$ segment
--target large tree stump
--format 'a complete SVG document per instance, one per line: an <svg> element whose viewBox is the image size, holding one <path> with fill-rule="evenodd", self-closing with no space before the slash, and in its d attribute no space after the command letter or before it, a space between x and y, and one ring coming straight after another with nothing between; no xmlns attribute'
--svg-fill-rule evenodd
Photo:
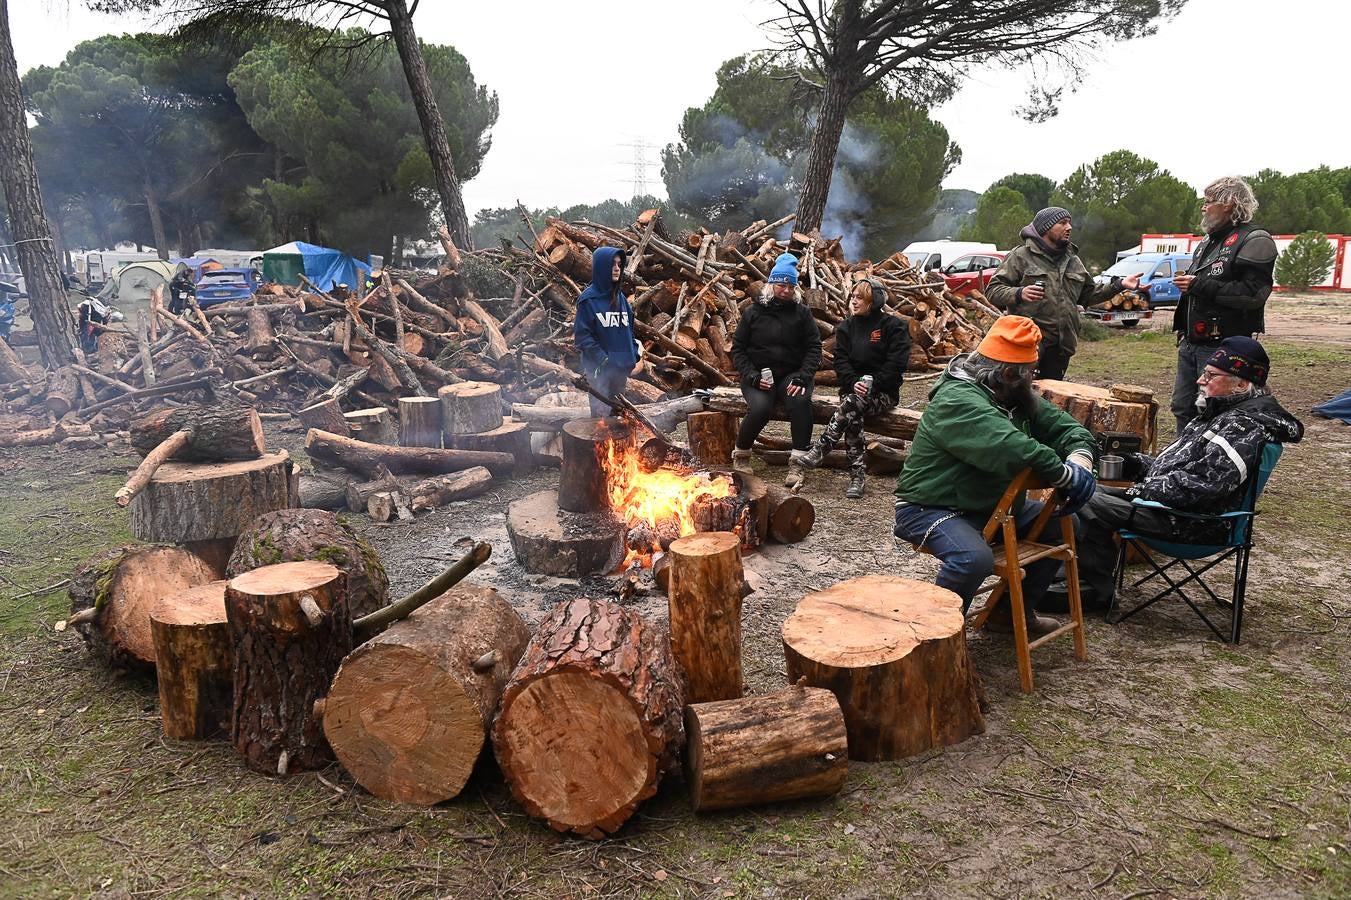
<svg viewBox="0 0 1351 900"><path fill-rule="evenodd" d="M163 731L167 737L178 739L201 739L228 736L231 722L233 697L233 655L224 602L226 581L218 580L160 599L150 615L157 663L157 680Z"/></svg>
<svg viewBox="0 0 1351 900"><path fill-rule="evenodd" d="M442 441L442 426L441 403L436 397L405 397L398 400L400 418L399 435L400 446L411 447L427 447L440 448Z"/></svg>
<svg viewBox="0 0 1351 900"><path fill-rule="evenodd" d="M958 743L984 730L967 651L960 597L929 583L892 576L874 575L849 580L806 596L781 628L790 681L806 676L806 684L831 689L839 700L848 729L850 757L860 760L900 759L935 747Z"/></svg>
<svg viewBox="0 0 1351 900"><path fill-rule="evenodd" d="M342 661L352 647L352 624L346 598L346 579L336 567L322 562L289 562L257 569L232 578L226 588L226 608L234 657L231 740L248 767L262 772L279 774L322 767L333 760L318 717L314 715L314 701L326 693Z"/></svg>
<svg viewBox="0 0 1351 900"><path fill-rule="evenodd" d="M343 437L350 436L365 442L377 444L388 445L396 443L396 428L388 410L382 407L376 407L351 411L343 414L347 424L347 430L341 433Z"/></svg>
<svg viewBox="0 0 1351 900"><path fill-rule="evenodd" d="M290 460L286 450L280 450L257 459L216 463L169 462L159 467L144 490L134 496L130 504L133 535L142 540L188 545L215 566L219 578L237 536L259 515L290 507Z"/></svg>
<svg viewBox="0 0 1351 900"><path fill-rule="evenodd" d="M811 500L791 492L782 486L770 484L765 487L769 505L768 522L768 536L780 543L791 544L805 539L811 532L815 519L815 510Z"/></svg>
<svg viewBox="0 0 1351 900"><path fill-rule="evenodd" d="M264 514L255 519L238 537L226 568L226 577L230 578L261 567L285 562L316 561L333 565L345 573L347 604L352 616L357 617L377 610L389 603L389 579L381 560L370 544L333 512L314 509L287 509Z"/></svg>
<svg viewBox="0 0 1351 900"><path fill-rule="evenodd" d="M613 442L626 447L632 439L629 430L617 419L591 419L574 420L565 423L561 431L563 455L559 483L558 501L561 508L573 512L594 512L609 509L609 482L600 457L606 445Z"/></svg>
<svg viewBox="0 0 1351 900"><path fill-rule="evenodd" d="M398 802L431 805L456 797L467 781L486 741L503 688L529 640L529 630L519 614L492 588L460 584L357 648L344 661L323 704L324 731L336 756L353 778L374 796Z"/></svg>
<svg viewBox="0 0 1351 900"><path fill-rule="evenodd" d="M688 680L687 702L697 703L742 697L741 634L741 593L744 574L740 554L740 538L734 532L716 531L699 533L677 539L670 544L669 613L672 654L685 670Z"/></svg>
<svg viewBox="0 0 1351 900"><path fill-rule="evenodd" d="M444 446L449 449L482 451L511 453L515 457L517 474L527 473L535 468L534 454L531 449L529 426L525 423L503 419L501 424L492 430L477 434L443 434Z"/></svg>
<svg viewBox="0 0 1351 900"><path fill-rule="evenodd" d="M507 528L515 556L527 572L567 577L611 572L623 561L625 553L624 526L607 513L570 513L559 508L558 491L548 490L510 502L507 512Z"/></svg>
<svg viewBox="0 0 1351 900"><path fill-rule="evenodd" d="M1158 405L1150 399L1137 402L1120 399L1110 389L1064 381L1042 379L1035 382L1035 386L1043 396L1054 405L1065 411L1096 435L1105 432L1123 432L1139 435L1143 448L1148 449L1154 441ZM1126 392L1130 396L1130 385L1122 385ZM1140 393L1146 389L1135 389ZM1144 396L1138 393L1132 396Z"/></svg>
<svg viewBox="0 0 1351 900"><path fill-rule="evenodd" d="M461 382L441 387L438 392L442 410L442 426L446 434L475 434L493 430L502 424L501 388L496 384L485 382Z"/></svg>
<svg viewBox="0 0 1351 900"><path fill-rule="evenodd" d="M69 591L73 623L95 656L113 665L134 668L153 668L156 658L150 616L157 603L163 598L212 581L217 576L208 565L188 550L172 546L128 545L100 553L85 562L71 577Z"/></svg>
<svg viewBox="0 0 1351 900"><path fill-rule="evenodd" d="M708 411L690 413L686 420L690 451L707 466L721 468L729 465L739 425L739 418L731 413Z"/></svg>
<svg viewBox="0 0 1351 900"><path fill-rule="evenodd" d="M845 719L835 695L822 688L792 687L770 695L687 705L684 715L687 735L686 778L694 811L698 812L832 795L841 789L848 774L848 748Z"/></svg>
<svg viewBox="0 0 1351 900"><path fill-rule="evenodd" d="M616 603L583 598L559 604L541 624L505 690L492 736L496 757L515 798L529 814L557 830L599 839L618 830L642 801L655 793L661 777L674 763L682 740L682 676L670 653L665 631Z"/></svg>
<svg viewBox="0 0 1351 900"><path fill-rule="evenodd" d="M219 407L190 406L186 407L157 409L132 422L130 428L130 439L133 447L142 457L147 455L176 432L189 431L188 439L170 458L175 460L192 462L244 460L259 459L267 451L260 416L252 407L235 406Z"/></svg>

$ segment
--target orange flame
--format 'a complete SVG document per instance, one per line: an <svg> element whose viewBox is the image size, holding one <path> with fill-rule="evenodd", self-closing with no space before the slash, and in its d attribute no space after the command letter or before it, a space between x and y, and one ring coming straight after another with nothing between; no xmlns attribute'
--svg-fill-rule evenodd
<svg viewBox="0 0 1351 900"><path fill-rule="evenodd" d="M734 494L731 479L702 473L686 474L668 468L648 472L642 467L637 449L628 441L612 440L601 445L600 460L607 477L610 508L632 529L645 525L654 535L650 548L631 548L625 566L635 558L643 558L643 565L650 565L651 554L662 550L656 536L659 531L673 537L694 534L697 530L693 515L694 506L701 497L724 498Z"/></svg>

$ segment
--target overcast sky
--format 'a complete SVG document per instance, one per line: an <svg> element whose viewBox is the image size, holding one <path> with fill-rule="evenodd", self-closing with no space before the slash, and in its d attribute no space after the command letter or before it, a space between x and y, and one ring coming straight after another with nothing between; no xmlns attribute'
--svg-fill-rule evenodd
<svg viewBox="0 0 1351 900"><path fill-rule="evenodd" d="M1344 78L1351 5L1323 0L1193 0L1153 38L1116 46L1085 64L1085 80L1053 120L1032 126L1011 113L1025 98L1027 75L996 69L974 69L968 86L952 101L934 110L964 155L944 186L981 190L1011 171L1040 172L1057 180L1105 152L1124 147L1149 158L1198 188L1217 175L1271 168L1286 172L1351 164L1351 145L1335 136L1344 125ZM685 108L702 104L713 91L715 69L727 58L768 45L759 24L772 9L764 0L682 0L680 5L612 0L565 4L552 0L514 0L473 4L425 0L415 20L423 41L453 44L467 57L478 81L499 93L500 115L481 175L464 186L469 209L524 203L535 208L631 196L635 173L633 144L646 144L648 188L662 196L659 148L673 140ZM90 13L79 0L11 0L9 6L20 72L39 64L57 64L73 45L105 33L164 28L161 23Z"/></svg>

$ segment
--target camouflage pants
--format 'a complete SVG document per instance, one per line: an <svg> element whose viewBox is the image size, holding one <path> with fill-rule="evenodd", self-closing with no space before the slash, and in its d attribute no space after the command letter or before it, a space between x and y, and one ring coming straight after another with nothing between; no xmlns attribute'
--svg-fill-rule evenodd
<svg viewBox="0 0 1351 900"><path fill-rule="evenodd" d="M865 468L863 430L866 418L894 408L898 403L897 397L874 389L865 399L851 391L843 397L838 408L826 426L819 440L823 450L827 452L843 438L850 468L860 470Z"/></svg>

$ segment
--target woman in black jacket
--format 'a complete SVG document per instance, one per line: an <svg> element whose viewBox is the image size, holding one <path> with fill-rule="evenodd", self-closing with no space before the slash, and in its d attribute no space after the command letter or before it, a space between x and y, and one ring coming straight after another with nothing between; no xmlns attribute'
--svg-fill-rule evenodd
<svg viewBox="0 0 1351 900"><path fill-rule="evenodd" d="M863 497L866 479L863 428L865 418L893 408L898 404L900 388L910 355L911 341L907 321L885 312L886 290L876 278L857 283L850 297L850 316L836 328L834 357L841 403L819 439L810 449L803 461L810 469L819 466L826 454L843 436L851 472L851 479L845 495L852 500Z"/></svg>
<svg viewBox="0 0 1351 900"><path fill-rule="evenodd" d="M744 313L733 336L731 355L741 377L741 388L749 409L742 420L732 458L733 469L750 473L751 446L771 417L776 399L784 403L789 418L793 449L785 485L798 489L805 474L802 461L810 447L813 423L811 396L815 372L821 361L821 336L809 309L797 301L797 259L789 253L780 254L770 274L764 295Z"/></svg>

